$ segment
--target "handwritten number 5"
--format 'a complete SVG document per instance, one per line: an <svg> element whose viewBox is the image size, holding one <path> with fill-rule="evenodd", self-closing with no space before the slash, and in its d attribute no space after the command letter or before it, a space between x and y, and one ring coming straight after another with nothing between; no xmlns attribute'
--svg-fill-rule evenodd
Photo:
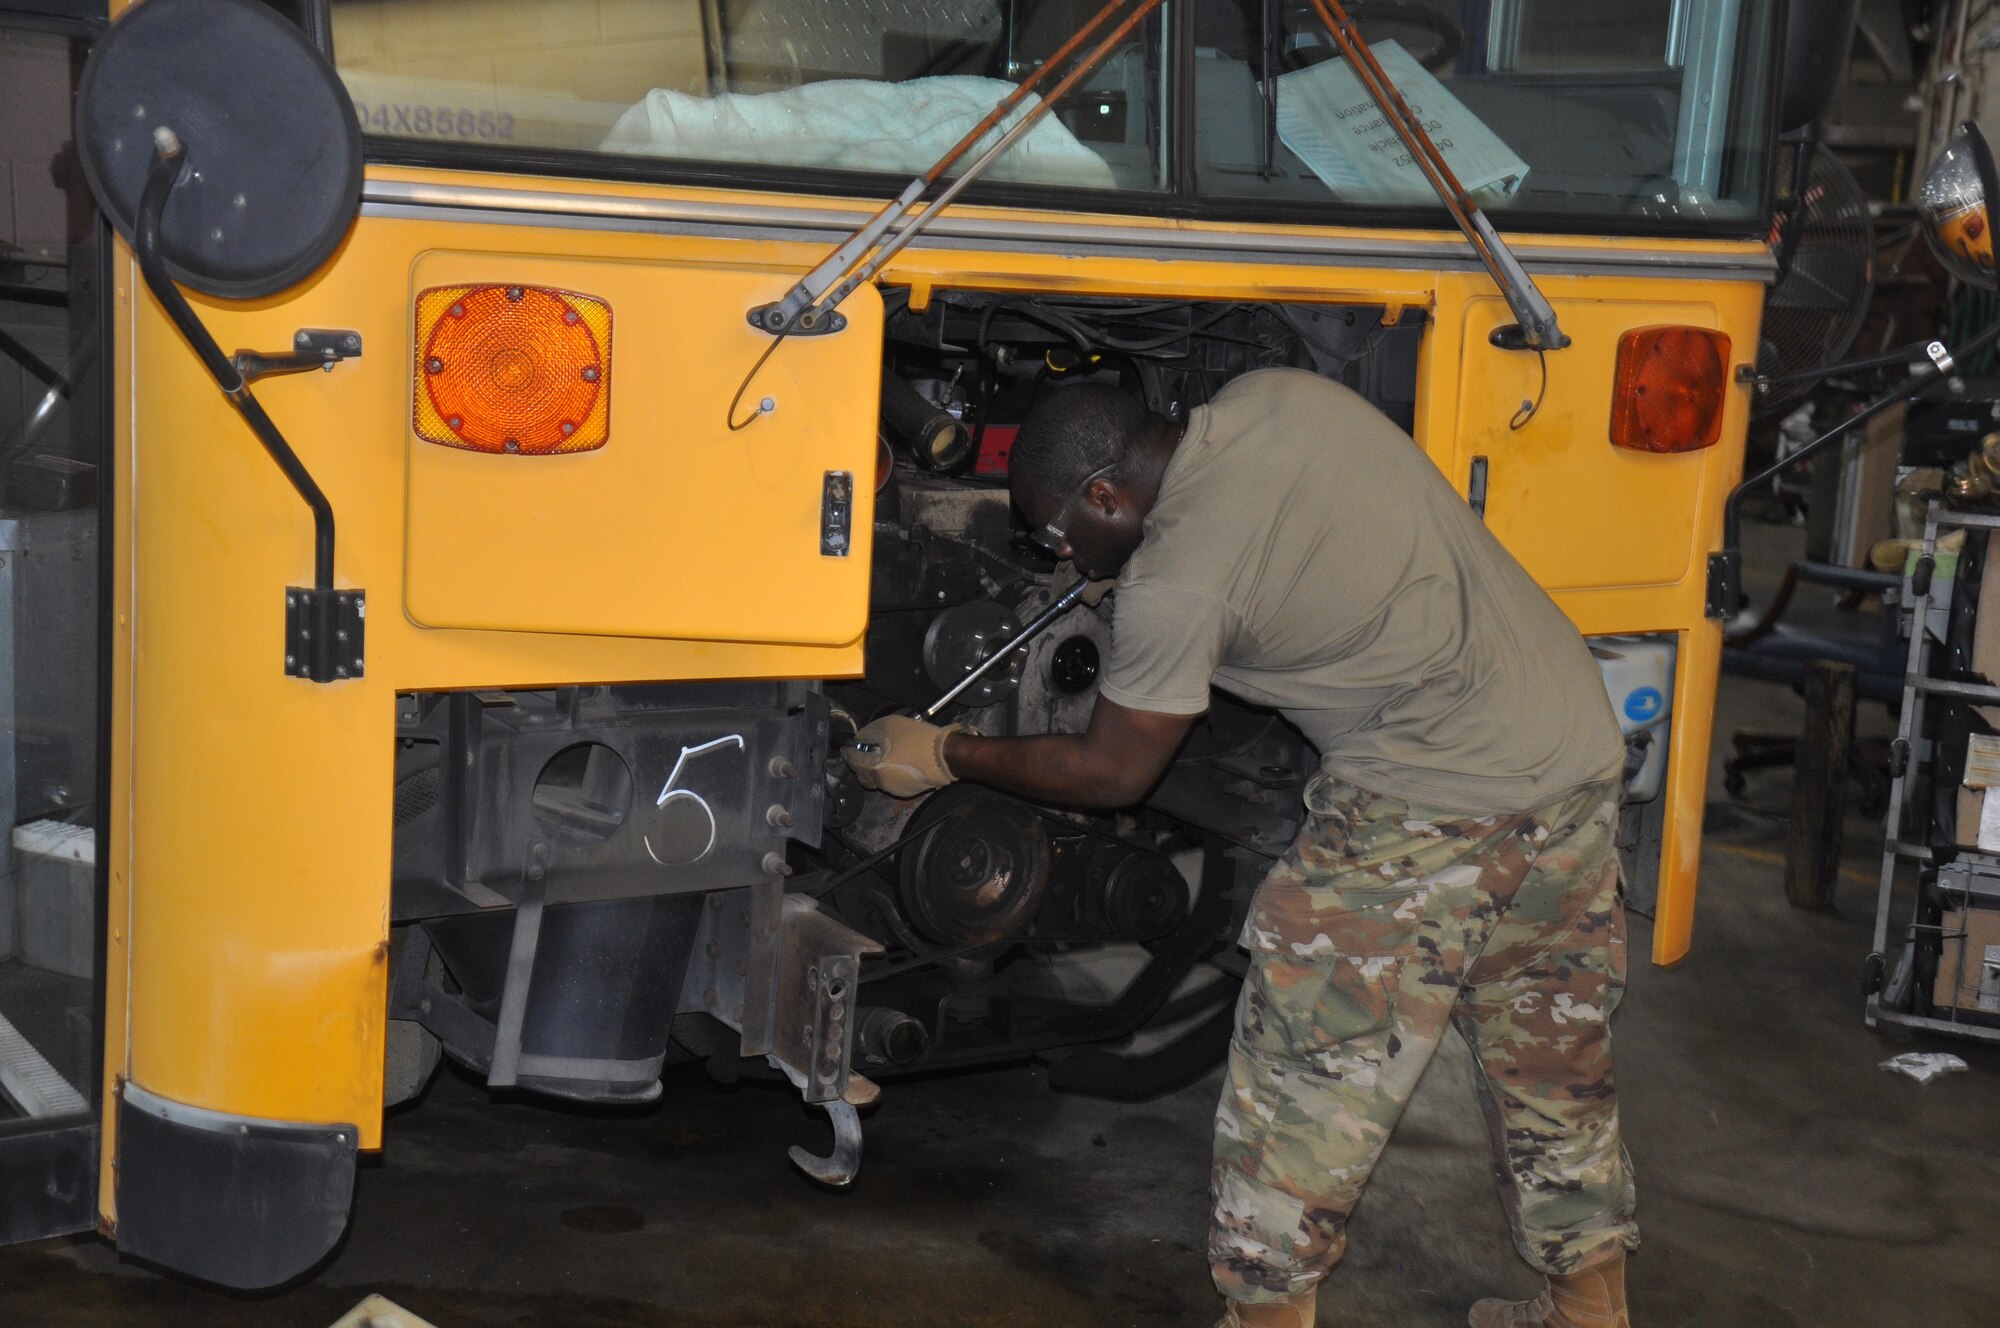
<svg viewBox="0 0 2000 1328"><path fill-rule="evenodd" d="M708 837L703 849L689 861L698 861L712 850L717 839L718 825L712 809L702 796L689 789L675 787L686 765L691 758L732 746L738 749L746 749L742 735L732 734L697 745L683 747L656 801L656 806L662 808L677 800L691 800L700 810L708 825ZM662 866L670 865L661 859L647 838L645 842L649 855Z"/></svg>

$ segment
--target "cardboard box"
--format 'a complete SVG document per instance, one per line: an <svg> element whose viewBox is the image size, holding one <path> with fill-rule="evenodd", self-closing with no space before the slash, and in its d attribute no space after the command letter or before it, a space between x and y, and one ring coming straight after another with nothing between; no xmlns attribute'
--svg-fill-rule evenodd
<svg viewBox="0 0 2000 1328"><path fill-rule="evenodd" d="M1939 1009L1954 1007L2000 1017L2000 909L1975 908L1944 915L1944 935L1932 1000Z"/></svg>
<svg viewBox="0 0 2000 1328"><path fill-rule="evenodd" d="M1982 576L1978 598L1971 665L1973 670L1991 681L2000 682L2000 576ZM1988 532L1985 567L1989 569L2000 569L2000 532Z"/></svg>
<svg viewBox="0 0 2000 1328"><path fill-rule="evenodd" d="M1901 457L1906 418L1906 403L1898 403L1868 420L1859 438L1852 438L1844 445L1843 472L1830 561L1857 568L1869 566L1869 553L1878 542L1893 536L1895 482Z"/></svg>

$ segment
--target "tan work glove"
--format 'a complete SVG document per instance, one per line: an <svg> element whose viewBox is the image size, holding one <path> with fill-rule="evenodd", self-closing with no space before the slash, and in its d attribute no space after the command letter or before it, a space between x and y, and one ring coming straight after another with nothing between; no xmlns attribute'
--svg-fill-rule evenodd
<svg viewBox="0 0 2000 1328"><path fill-rule="evenodd" d="M946 738L954 732L975 732L967 725L936 726L915 718L890 714L874 721L857 732L853 745L842 749L842 756L864 786L901 798L913 797L956 781L946 762L943 751Z"/></svg>

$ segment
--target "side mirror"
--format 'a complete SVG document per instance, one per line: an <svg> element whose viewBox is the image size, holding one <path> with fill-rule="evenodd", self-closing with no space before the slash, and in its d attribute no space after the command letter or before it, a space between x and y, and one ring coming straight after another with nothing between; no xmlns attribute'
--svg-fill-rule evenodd
<svg viewBox="0 0 2000 1328"><path fill-rule="evenodd" d="M1996 278L1992 207L1999 192L1993 155L1982 132L1970 120L1961 124L1925 174L1916 191L1916 207L1927 239L1949 273L1971 286L1990 291L2000 285Z"/></svg>
<svg viewBox="0 0 2000 1328"><path fill-rule="evenodd" d="M125 11L93 49L81 79L76 117L85 175L100 205L124 240L138 248L141 204L163 130L185 148L185 158L159 220L157 246L166 270L176 281L209 295L237 299L268 297L305 279L334 252L357 213L362 180L362 136L351 101L331 66L298 29L255 0L148 0Z"/></svg>
<svg viewBox="0 0 2000 1328"><path fill-rule="evenodd" d="M335 522L331 504L250 389L251 381L269 374L330 368L363 352L360 333L341 329L298 329L282 351L224 353L179 287L235 301L269 297L301 283L332 256L357 214L362 183L362 139L355 110L334 69L300 31L257 0L148 0L128 8L94 47L80 79L76 116L84 173L101 209L133 250L149 290L314 516L314 585L285 588L284 674L326 684L363 675L365 591L335 588ZM129 1220L120 1232L121 1248L199 1273L205 1264L163 1254L147 1241L179 1238Z"/></svg>
<svg viewBox="0 0 2000 1328"><path fill-rule="evenodd" d="M1791 0L1787 12L1779 87L1779 132L1790 133L1804 128L1825 115L1845 75L1858 18L1859 0Z"/></svg>

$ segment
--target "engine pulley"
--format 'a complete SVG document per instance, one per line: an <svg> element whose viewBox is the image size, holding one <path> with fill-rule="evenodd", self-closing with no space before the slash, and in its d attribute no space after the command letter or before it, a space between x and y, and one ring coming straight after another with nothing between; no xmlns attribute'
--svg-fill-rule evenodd
<svg viewBox="0 0 2000 1328"><path fill-rule="evenodd" d="M1005 796L971 785L956 785L938 793L917 813L918 822L928 822L930 830L901 855L900 894L904 910L916 932L942 945L957 947L1002 942L1022 932L1035 917L1051 875L1051 843L1042 817L1032 809Z"/></svg>
<svg viewBox="0 0 2000 1328"><path fill-rule="evenodd" d="M1056 646L1050 657L1050 680L1056 691L1064 695L1077 695L1090 689L1097 680L1100 670L1100 653L1097 643L1087 635L1077 634L1069 637Z"/></svg>
<svg viewBox="0 0 2000 1328"><path fill-rule="evenodd" d="M1022 629L1016 614L997 602L982 600L956 605L937 614L926 631L923 650L924 669L930 681L942 691L951 688ZM958 703L974 710L1005 700L1019 686L1025 653L1018 651L958 697Z"/></svg>
<svg viewBox="0 0 2000 1328"><path fill-rule="evenodd" d="M1121 858L1101 883L1101 906L1106 921L1115 936L1143 942L1160 939L1178 928L1187 915L1189 894L1186 880L1170 860L1154 852L1138 851Z"/></svg>

